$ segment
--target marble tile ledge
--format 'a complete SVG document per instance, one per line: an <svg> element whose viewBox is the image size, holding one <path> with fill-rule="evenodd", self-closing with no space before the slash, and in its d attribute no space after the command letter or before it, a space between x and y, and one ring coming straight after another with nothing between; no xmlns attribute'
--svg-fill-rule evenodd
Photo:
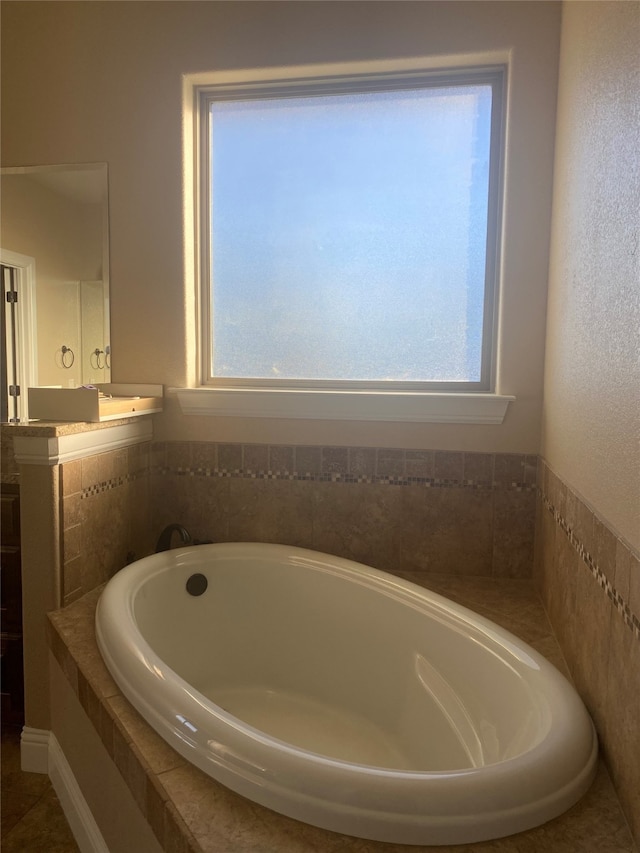
<svg viewBox="0 0 640 853"><path fill-rule="evenodd" d="M502 839L470 845L420 847L373 842L325 831L277 814L236 795L188 763L152 730L123 696L103 663L95 640L94 625L95 610L101 590L100 586L64 609L49 614L48 631L50 647L84 709L163 849L168 853L261 853L278 850L284 853L471 853L537 853L541 850L568 853L637 853L607 771L601 762L593 787L572 809L541 827ZM535 589L529 581L492 580L484 592L480 578L430 578L425 582L432 588L473 608L519 634L562 668L562 657Z"/></svg>

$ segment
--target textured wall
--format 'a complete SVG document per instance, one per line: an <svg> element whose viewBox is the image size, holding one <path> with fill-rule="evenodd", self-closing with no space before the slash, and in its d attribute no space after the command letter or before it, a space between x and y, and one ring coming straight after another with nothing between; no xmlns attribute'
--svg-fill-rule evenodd
<svg viewBox="0 0 640 853"><path fill-rule="evenodd" d="M596 723L604 754L636 838L640 838L640 808L638 686L640 679L640 365L638 341L640 318L640 5L636 2L568 2L563 5L543 419L543 441L539 483L541 499L536 531L536 571L548 612L574 679Z"/></svg>
<svg viewBox="0 0 640 853"><path fill-rule="evenodd" d="M564 4L562 34L549 300L542 453L553 469L636 548L640 550L640 365L638 335L640 324L640 62L640 5L636 2L572 2Z"/></svg>

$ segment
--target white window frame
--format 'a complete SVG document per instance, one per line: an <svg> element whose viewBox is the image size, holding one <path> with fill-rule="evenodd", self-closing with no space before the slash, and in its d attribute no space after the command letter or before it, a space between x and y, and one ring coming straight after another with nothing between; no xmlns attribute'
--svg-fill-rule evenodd
<svg viewBox="0 0 640 853"><path fill-rule="evenodd" d="M398 69L387 67L363 73L361 67L351 73L322 66L323 73L304 74L304 69L290 69L287 75L225 74L186 80L185 104L193 116L192 136L185 135L185 158L192 157L194 172L192 218L196 248L194 271L198 284L198 352L200 388L179 389L178 396L184 413L244 417L370 420L424 422L501 423L512 396L496 393L497 331L507 69L505 65L490 64L450 69L424 70L424 66ZM416 85L457 85L488 82L493 86L488 239L485 284L485 323L483 333L483 373L480 383L411 382L362 382L350 381L246 379L210 376L211 350L209 243L209 107L211 100L311 94L368 89L412 88Z"/></svg>

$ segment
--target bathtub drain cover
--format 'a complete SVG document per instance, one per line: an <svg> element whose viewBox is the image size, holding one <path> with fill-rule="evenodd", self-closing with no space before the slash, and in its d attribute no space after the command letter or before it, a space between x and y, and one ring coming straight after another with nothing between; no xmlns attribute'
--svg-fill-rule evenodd
<svg viewBox="0 0 640 853"><path fill-rule="evenodd" d="M186 588L188 593L193 596L200 596L206 591L208 584L207 577L200 573L196 573L189 577L186 584Z"/></svg>

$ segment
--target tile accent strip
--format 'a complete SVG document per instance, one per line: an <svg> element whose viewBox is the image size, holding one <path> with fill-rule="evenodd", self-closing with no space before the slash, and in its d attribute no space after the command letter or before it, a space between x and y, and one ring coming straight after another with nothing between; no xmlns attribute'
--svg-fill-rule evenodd
<svg viewBox="0 0 640 853"><path fill-rule="evenodd" d="M151 472L158 474L191 477L328 482L343 484L375 484L404 487L445 488L530 492L536 490L537 470L537 457L533 455L454 452L432 450L418 451L382 448L266 446L186 442L154 443L155 464Z"/></svg>
<svg viewBox="0 0 640 853"><path fill-rule="evenodd" d="M633 613L628 603L620 592L615 587L596 560L578 536L575 531L561 511L553 503L541 487L538 492L544 508L553 518L557 526L562 532L578 555L584 565L590 572L600 587L610 599L626 625L633 633L636 639L640 641L640 619L637 614Z"/></svg>
<svg viewBox="0 0 640 853"><path fill-rule="evenodd" d="M98 482L82 489L80 495L81 501L95 495L116 489L148 475L148 471L137 471L121 475Z"/></svg>

